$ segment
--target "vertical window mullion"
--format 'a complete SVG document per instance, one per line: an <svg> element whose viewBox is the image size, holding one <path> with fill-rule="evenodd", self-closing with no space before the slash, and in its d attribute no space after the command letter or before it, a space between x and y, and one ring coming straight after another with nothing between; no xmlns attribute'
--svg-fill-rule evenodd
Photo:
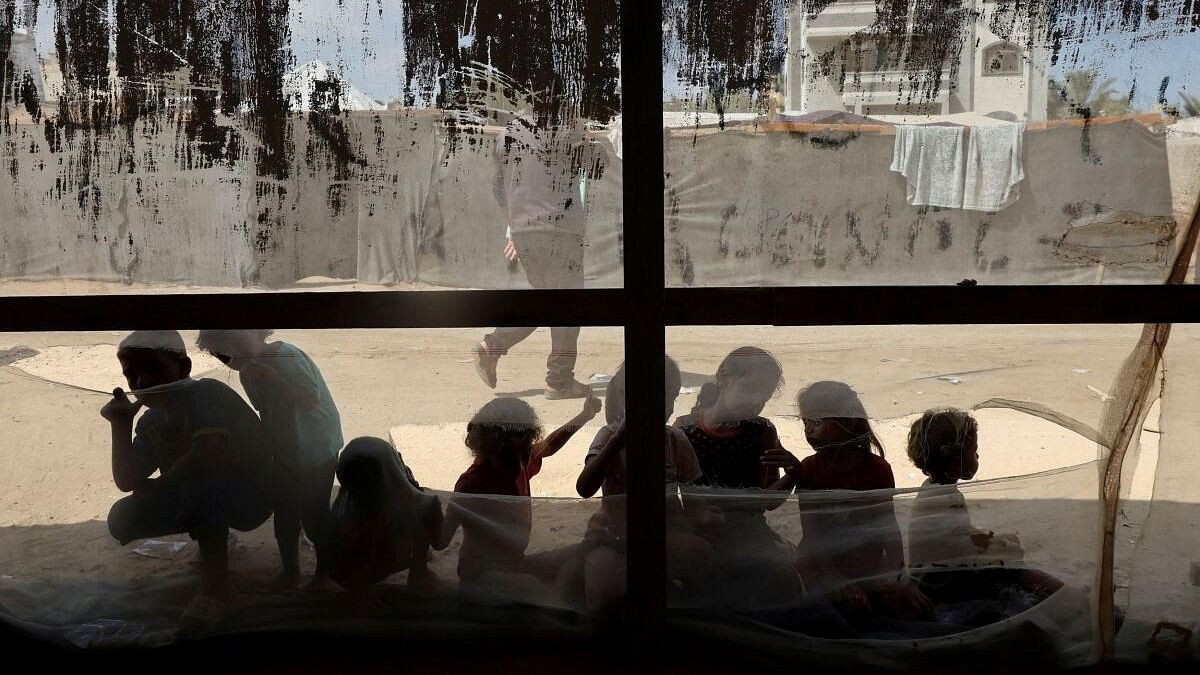
<svg viewBox="0 0 1200 675"><path fill-rule="evenodd" d="M660 658L665 629L665 514L664 425L665 287L663 218L664 196L662 114L662 5L658 0L627 0L622 3L622 42L621 65L624 149L623 178L624 268L627 317L625 322L628 503L628 625L632 648L642 664L652 664Z"/></svg>

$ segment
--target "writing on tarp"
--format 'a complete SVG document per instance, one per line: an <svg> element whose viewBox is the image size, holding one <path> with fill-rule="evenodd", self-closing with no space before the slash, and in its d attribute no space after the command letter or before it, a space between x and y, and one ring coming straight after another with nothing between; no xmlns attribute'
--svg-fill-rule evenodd
<svg viewBox="0 0 1200 675"><path fill-rule="evenodd" d="M981 270L1001 270L1009 264L1010 256L987 251L986 243L991 223L986 220L972 225L956 224L945 218L934 217L939 210L923 210L914 217L891 217L885 208L884 218L869 218L854 210L819 213L803 208L784 206L748 199L730 203L718 210L720 217L715 246L720 257L746 261L765 259L775 266L809 263L819 270L826 265L831 250L841 252L839 269L845 270L854 266L872 267L892 254L910 260L927 253L953 255L956 228L967 227L973 229L971 254L976 267ZM679 233L678 194L671 191L669 199L668 236ZM673 242L675 250L673 263L681 270L686 245L675 236ZM899 239L892 237L893 228L905 233ZM686 264L690 271L693 264L689 257Z"/></svg>

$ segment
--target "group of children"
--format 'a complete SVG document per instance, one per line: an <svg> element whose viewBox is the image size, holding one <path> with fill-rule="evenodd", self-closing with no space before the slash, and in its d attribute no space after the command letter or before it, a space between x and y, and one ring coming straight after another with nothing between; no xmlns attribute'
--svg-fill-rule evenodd
<svg viewBox="0 0 1200 675"><path fill-rule="evenodd" d="M317 568L310 589L328 588L335 571L330 548L333 538L329 499L343 444L339 413L318 368L301 350L284 342L268 342L271 331L201 331L197 345L237 372L250 405L233 389L214 379L191 379L192 364L182 337L175 331L135 331L118 346L118 358L135 402L119 387L101 411L112 430L112 471L117 488L131 494L114 504L107 519L110 532L119 542L186 532L198 542L201 559L202 587L183 615L182 629L201 630L219 620L232 590L228 574L227 541L229 528L247 532L260 526L272 515L283 569L276 588L294 588L300 584L300 533L306 532L317 552ZM143 406L147 409L134 427L134 418Z"/></svg>
<svg viewBox="0 0 1200 675"><path fill-rule="evenodd" d="M484 405L469 423L465 442L473 457L445 507L421 486L390 443L374 438L354 439L344 449L338 410L317 367L302 350L284 342L268 342L271 331L201 331L197 345L237 372L250 405L221 381L193 378L183 338L175 331L137 331L122 340L117 354L136 403L119 388L100 412L112 427L112 471L119 490L132 493L111 507L109 529L120 542L184 532L198 540L203 584L184 614L184 629L209 627L219 621L230 592L226 543L229 528L246 531L259 527L272 515L283 569L277 587L290 590L300 584L299 543L302 529L314 543L317 563L310 590L328 589L334 583L360 594L394 573L408 569L408 584L422 587L437 581L428 568L430 549L445 549L462 529L457 572L464 587L550 593L604 614L623 606L626 572L625 367L610 380L604 405L607 423L592 441L576 486L581 497L604 495L579 544L527 556L533 518L530 483L547 459L602 410L599 399L588 397L579 415L546 436L532 408L520 399L498 398ZM745 346L730 353L701 391L696 406L667 429L664 452L668 490L666 535L668 587L679 601L704 600L729 608L793 604L806 597L828 597L843 615L878 607L910 616L926 611L927 602L907 580L903 545L889 495L871 494L852 508L831 510L828 501L800 499L804 539L794 547L769 527L764 514L784 504L789 494L829 490L872 491L895 488L894 476L857 394L846 384L820 381L801 390L796 400L808 442L816 452L802 461L783 447L775 427L760 413L783 384L783 369L769 352ZM978 466L975 420L962 411L928 411L911 428L907 454L929 478L927 485L950 485L973 476ZM919 495L914 510L910 555L912 564L969 556L987 549L991 534L972 530L963 507L949 529ZM664 420L670 420L682 385L678 365L667 357ZM342 486L330 508L334 476Z"/></svg>
<svg viewBox="0 0 1200 675"><path fill-rule="evenodd" d="M895 487L894 475L859 397L846 383L820 381L803 389L795 399L813 454L802 461L783 447L774 425L760 413L784 382L782 367L769 352L746 346L729 354L700 393L696 406L666 429L665 474L670 485L665 540L669 588L679 602L704 601L726 609L793 605L805 596L826 595L843 611L867 610L915 617L929 612L929 604L909 578L902 537L887 490ZM542 441L534 412L523 402L504 398L487 404L469 424L467 443L476 458L456 486L438 544L444 546L460 524L464 532L458 572L463 581L526 591L544 581L565 600L578 600L597 613L619 609L625 595L626 505L625 371L622 365L606 390L606 422L590 445L576 488L582 498L602 493L601 507L591 518L581 542L562 549L525 556L533 523L529 483L547 458L600 409L591 399L580 415ZM973 476L978 467L976 425L970 414L955 409L926 412L913 426L907 449L915 464L930 477L926 487L949 486ZM993 535L971 529L961 494L949 487L928 494L957 495L951 526L923 492L914 511L913 567L985 552ZM794 491L817 499L800 499L804 539L794 547L770 528L764 513L781 506ZM679 367L669 357L665 363L665 421L671 418L682 385ZM858 491L866 494L847 509L847 499L820 499L821 491ZM952 556L937 549L941 539L964 534Z"/></svg>

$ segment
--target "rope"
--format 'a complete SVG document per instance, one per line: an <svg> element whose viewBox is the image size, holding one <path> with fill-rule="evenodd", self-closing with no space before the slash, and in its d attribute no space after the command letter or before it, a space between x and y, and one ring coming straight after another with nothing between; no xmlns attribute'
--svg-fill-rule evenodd
<svg viewBox="0 0 1200 675"><path fill-rule="evenodd" d="M9 373L21 379L51 386L55 386L91 394L107 397L112 397L114 392L94 389L43 377L10 365L0 366L0 371ZM139 396L149 394L156 394L183 389L191 378L179 381L136 390L126 391L127 395Z"/></svg>

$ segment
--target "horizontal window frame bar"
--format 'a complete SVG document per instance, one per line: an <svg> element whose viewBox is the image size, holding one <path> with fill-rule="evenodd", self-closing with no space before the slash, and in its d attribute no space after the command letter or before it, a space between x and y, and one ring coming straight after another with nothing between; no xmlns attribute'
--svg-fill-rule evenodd
<svg viewBox="0 0 1200 675"><path fill-rule="evenodd" d="M539 325L623 326L625 293L620 289L544 289L534 290L366 291L228 293L31 297L0 297L0 331L19 332L154 329L223 329L248 328L303 329L464 328Z"/></svg>
<svg viewBox="0 0 1200 675"><path fill-rule="evenodd" d="M669 326L728 325L820 326L854 325L1091 324L1200 323L1200 285L999 285L993 286L856 286L671 289L667 292Z"/></svg>
<svg viewBox="0 0 1200 675"><path fill-rule="evenodd" d="M509 326L625 326L638 306L632 291L619 289L290 292L65 296L0 296L0 332L98 331L144 329L250 328L307 329L471 328ZM1200 323L1200 285L972 286L829 286L758 288L670 288L666 290L665 326L735 325L816 326L824 325L1065 324Z"/></svg>

